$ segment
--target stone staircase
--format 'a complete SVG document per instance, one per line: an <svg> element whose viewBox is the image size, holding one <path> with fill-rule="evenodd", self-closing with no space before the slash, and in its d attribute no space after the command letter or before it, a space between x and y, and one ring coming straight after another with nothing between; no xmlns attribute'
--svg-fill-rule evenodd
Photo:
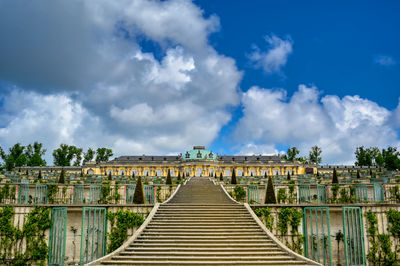
<svg viewBox="0 0 400 266"><path fill-rule="evenodd" d="M216 186L208 178L200 177L193 177L187 184L182 186L172 199L167 203L159 205L154 215L137 237L116 251L89 265L233 265L320 265L314 262L292 252L267 234L246 207L233 201L223 190L220 186Z"/></svg>

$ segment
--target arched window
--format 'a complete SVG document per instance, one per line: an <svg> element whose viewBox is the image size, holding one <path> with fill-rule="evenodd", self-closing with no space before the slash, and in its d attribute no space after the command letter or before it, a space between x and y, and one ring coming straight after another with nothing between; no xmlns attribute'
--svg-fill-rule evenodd
<svg viewBox="0 0 400 266"><path fill-rule="evenodd" d="M95 172L91 169L90 168L87 172L88 175L93 175L94 173Z"/></svg>
<svg viewBox="0 0 400 266"><path fill-rule="evenodd" d="M226 169L225 172L224 176L225 175L226 176L230 176L231 175L230 170L231 169Z"/></svg>
<svg viewBox="0 0 400 266"><path fill-rule="evenodd" d="M196 175L198 176L202 176L202 169L201 168L197 168Z"/></svg>
<svg viewBox="0 0 400 266"><path fill-rule="evenodd" d="M214 169L212 168L210 168L209 173L210 176L214 176Z"/></svg>
<svg viewBox="0 0 400 266"><path fill-rule="evenodd" d="M254 169L250 169L250 176L255 176L255 170Z"/></svg>
<svg viewBox="0 0 400 266"><path fill-rule="evenodd" d="M146 169L144 171L144 176L149 176L149 171L150 170Z"/></svg>
<svg viewBox="0 0 400 266"><path fill-rule="evenodd" d="M288 174L292 175L292 170L290 169L289 168L286 172L286 174L290 173Z"/></svg>
<svg viewBox="0 0 400 266"><path fill-rule="evenodd" d="M123 169L120 170L120 175L125 175L125 170Z"/></svg>
<svg viewBox="0 0 400 266"><path fill-rule="evenodd" d="M238 169L237 172L237 176L243 176L243 170L242 169Z"/></svg>
<svg viewBox="0 0 400 266"><path fill-rule="evenodd" d="M112 174L112 169L108 169L110 170L107 170L107 175Z"/></svg>
<svg viewBox="0 0 400 266"><path fill-rule="evenodd" d="M174 175L174 170L172 169L169 170L170 172L171 177L175 176Z"/></svg>
<svg viewBox="0 0 400 266"><path fill-rule="evenodd" d="M274 171L275 175L280 175L280 173L279 169L275 169L275 173Z"/></svg>
<svg viewBox="0 0 400 266"><path fill-rule="evenodd" d="M188 176L189 176L190 171L189 168L185 168L185 175Z"/></svg>
<svg viewBox="0 0 400 266"><path fill-rule="evenodd" d="M157 169L156 172L156 176L160 177L162 175L162 171L159 169Z"/></svg>

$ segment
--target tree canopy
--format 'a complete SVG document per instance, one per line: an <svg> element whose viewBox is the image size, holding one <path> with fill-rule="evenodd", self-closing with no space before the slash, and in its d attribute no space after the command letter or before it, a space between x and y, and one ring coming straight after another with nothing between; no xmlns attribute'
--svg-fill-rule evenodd
<svg viewBox="0 0 400 266"><path fill-rule="evenodd" d="M75 166L79 166L81 164L82 156L82 148L76 148L78 147L72 145L70 146L66 144L61 144L59 148L54 150L53 153L53 159L54 165L59 166L71 166L71 164Z"/></svg>
<svg viewBox="0 0 400 266"><path fill-rule="evenodd" d="M112 158L113 154L112 150L104 147L101 148L98 148L96 152L96 163L100 163L102 161L108 161L111 156Z"/></svg>
<svg viewBox="0 0 400 266"><path fill-rule="evenodd" d="M393 170L400 169L400 153L398 152L396 147L389 147L386 149L378 150L380 149L376 147L372 147L366 148L363 146L356 148L355 152L356 160L355 165L360 166L373 166L375 165L379 167L383 167L389 170Z"/></svg>
<svg viewBox="0 0 400 266"><path fill-rule="evenodd" d="M317 164L321 164L322 160L321 153L322 153L322 149L321 148L317 146L313 146L311 149L311 151L309 153L309 161Z"/></svg>

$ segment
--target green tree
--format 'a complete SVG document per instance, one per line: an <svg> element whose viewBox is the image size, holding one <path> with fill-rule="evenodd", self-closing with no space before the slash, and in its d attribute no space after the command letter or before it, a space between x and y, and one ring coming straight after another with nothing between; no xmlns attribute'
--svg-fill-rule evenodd
<svg viewBox="0 0 400 266"><path fill-rule="evenodd" d="M361 178L360 173L359 169L358 171L357 169L357 179L360 179Z"/></svg>
<svg viewBox="0 0 400 266"><path fill-rule="evenodd" d="M361 147L357 147L355 152L356 160L355 165L360 166L372 166L372 155L370 151L362 146Z"/></svg>
<svg viewBox="0 0 400 266"><path fill-rule="evenodd" d="M72 163L75 166L79 166L81 162L82 158L82 149L72 145L70 146L66 144L61 144L60 147L54 150L52 156L53 154L53 159L54 165L59 166L71 166Z"/></svg>
<svg viewBox="0 0 400 266"><path fill-rule="evenodd" d="M338 182L339 184L338 179L336 171L336 168L333 169L332 184L338 184Z"/></svg>
<svg viewBox="0 0 400 266"><path fill-rule="evenodd" d="M290 172L288 170L287 175L287 180L290 181L291 179Z"/></svg>
<svg viewBox="0 0 400 266"><path fill-rule="evenodd" d="M111 181L112 180L112 176L111 171L109 171L108 176L108 180Z"/></svg>
<svg viewBox="0 0 400 266"><path fill-rule="evenodd" d="M167 173L166 184L168 185L172 185L172 180L170 172L170 171L169 169Z"/></svg>
<svg viewBox="0 0 400 266"><path fill-rule="evenodd" d="M382 149L382 155L384 163L384 166L387 170L391 171L400 169L400 159L399 157L400 153L398 152L396 147L389 147L386 149Z"/></svg>
<svg viewBox="0 0 400 266"><path fill-rule="evenodd" d="M27 162L27 160L25 152L25 146L23 146L19 143L16 143L15 145L10 148L9 149L9 153L5 154L3 150L0 151L1 153L2 159L4 160L6 169L9 171L17 167L25 166Z"/></svg>
<svg viewBox="0 0 400 266"><path fill-rule="evenodd" d="M98 148L96 152L97 153L96 158L96 162L97 164L101 162L102 161L108 161L111 156L112 158L113 154L112 150L104 147L102 148Z"/></svg>
<svg viewBox="0 0 400 266"><path fill-rule="evenodd" d="M93 160L94 159L95 151L93 149L89 148L88 149L86 153L84 153L84 160L85 162L89 162Z"/></svg>
<svg viewBox="0 0 400 266"><path fill-rule="evenodd" d="M309 160L314 163L319 164L321 164L322 160L321 153L322 153L322 149L321 148L317 146L313 146L311 149L311 151L309 153Z"/></svg>
<svg viewBox="0 0 400 266"><path fill-rule="evenodd" d="M27 159L27 165L30 166L44 166L46 165L46 161L42 158L45 154L46 153L46 149L42 149L43 145L43 144L35 141L33 145L29 144L26 148L25 154Z"/></svg>
<svg viewBox="0 0 400 266"><path fill-rule="evenodd" d="M221 171L220 176L220 181L223 181L223 175Z"/></svg>
<svg viewBox="0 0 400 266"><path fill-rule="evenodd" d="M38 177L38 179L42 179L42 175L41 170L39 170Z"/></svg>
<svg viewBox="0 0 400 266"><path fill-rule="evenodd" d="M285 159L289 161L290 161L294 162L292 161L296 160L297 155L299 154L299 150L295 147L292 147L287 150L286 156L284 156Z"/></svg>
<svg viewBox="0 0 400 266"><path fill-rule="evenodd" d="M143 187L141 178L140 175L136 183L135 190L133 198L133 203L140 204L144 204L145 202Z"/></svg>
<svg viewBox="0 0 400 266"><path fill-rule="evenodd" d="M269 177L268 180L265 199L265 204L276 204L276 199L275 195L273 182L271 177Z"/></svg>
<svg viewBox="0 0 400 266"><path fill-rule="evenodd" d="M233 169L231 177L231 184L237 184L236 173L235 174L235 169Z"/></svg>

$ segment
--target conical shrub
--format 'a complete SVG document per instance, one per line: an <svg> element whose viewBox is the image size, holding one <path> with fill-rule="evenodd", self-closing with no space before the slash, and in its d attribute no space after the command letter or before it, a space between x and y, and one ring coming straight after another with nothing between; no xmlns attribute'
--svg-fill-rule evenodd
<svg viewBox="0 0 400 266"><path fill-rule="evenodd" d="M235 174L235 169L233 169L231 177L231 184L237 184L236 173Z"/></svg>
<svg viewBox="0 0 400 266"><path fill-rule="evenodd" d="M359 169L358 171L357 169L357 179L360 179L361 178L360 173Z"/></svg>
<svg viewBox="0 0 400 266"><path fill-rule="evenodd" d="M169 170L168 170L166 182L167 185L172 185L172 180L171 175Z"/></svg>
<svg viewBox="0 0 400 266"><path fill-rule="evenodd" d="M60 175L58 182L58 183L63 184L65 184L65 173L64 169L62 169Z"/></svg>
<svg viewBox="0 0 400 266"><path fill-rule="evenodd" d="M276 199L275 195L273 182L271 177L269 177L268 180L266 192L265 199L265 204L276 204Z"/></svg>
<svg viewBox="0 0 400 266"><path fill-rule="evenodd" d="M140 175L139 177L136 184L133 199L133 203L140 204L144 204L145 202L144 192L142 182Z"/></svg>
<svg viewBox="0 0 400 266"><path fill-rule="evenodd" d="M108 175L108 180L111 181L112 179L112 177L111 170Z"/></svg>
<svg viewBox="0 0 400 266"><path fill-rule="evenodd" d="M287 180L290 181L291 179L291 177L290 172L287 172Z"/></svg>
<svg viewBox="0 0 400 266"><path fill-rule="evenodd" d="M38 179L42 179L42 175L41 170L39 170L38 177Z"/></svg>
<svg viewBox="0 0 400 266"><path fill-rule="evenodd" d="M339 184L338 179L336 171L336 168L334 168L333 171L332 180L332 184L338 184L338 182Z"/></svg>
<svg viewBox="0 0 400 266"><path fill-rule="evenodd" d="M177 180L181 181L179 180L181 180L181 176L179 171L178 173Z"/></svg>
<svg viewBox="0 0 400 266"><path fill-rule="evenodd" d="M220 176L220 181L223 181L223 175L221 171Z"/></svg>

